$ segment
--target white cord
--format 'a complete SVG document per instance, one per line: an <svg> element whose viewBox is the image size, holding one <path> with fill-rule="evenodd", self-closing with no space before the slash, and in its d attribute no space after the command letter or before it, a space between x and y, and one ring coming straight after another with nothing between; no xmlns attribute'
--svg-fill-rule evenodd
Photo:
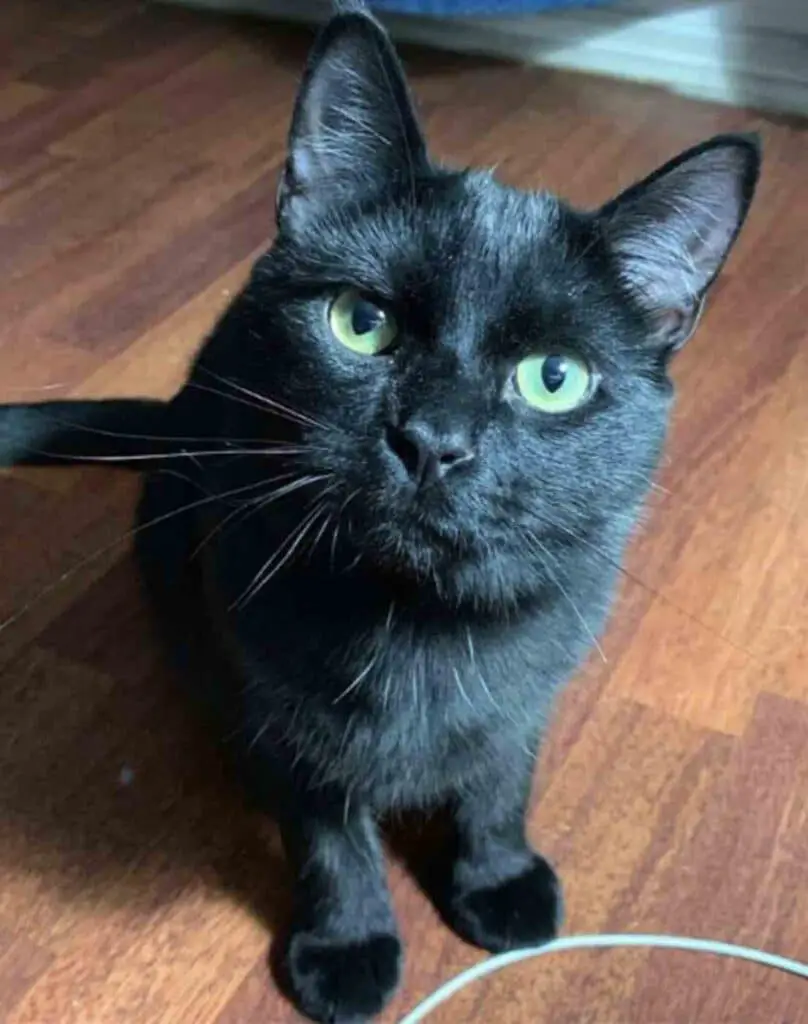
<svg viewBox="0 0 808 1024"><path fill-rule="evenodd" d="M704 953L749 961L808 979L808 965L783 957L748 947L709 940L673 936L634 934L606 935L584 935L558 939L540 947L517 950L491 957L469 968L442 986L401 1019L400 1024L419 1024L435 1009L465 987L489 975L521 961L549 954L580 949L637 947L670 949Z"/></svg>

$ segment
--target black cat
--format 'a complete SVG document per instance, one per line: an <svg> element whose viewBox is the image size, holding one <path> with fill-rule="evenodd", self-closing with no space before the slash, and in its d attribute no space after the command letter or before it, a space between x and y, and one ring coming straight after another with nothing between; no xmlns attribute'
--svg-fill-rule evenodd
<svg viewBox="0 0 808 1024"><path fill-rule="evenodd" d="M385 881L378 822L402 809L449 809L454 827L451 866L433 892L440 910L463 937L491 951L544 942L559 923L559 886L552 868L525 840L525 813L540 733L558 689L576 668L604 623L623 550L659 459L672 399L667 364L695 328L703 300L738 234L756 186L760 159L755 139L724 135L690 150L596 212L578 212L548 194L528 194L498 183L489 173L449 170L430 161L392 45L371 15L353 8L339 12L319 35L299 93L277 203L278 237L206 342L181 393L171 402L84 402L5 407L0 415L0 449L4 463L102 458L153 470L147 478L141 510L140 554L161 620L248 791L278 820L297 875L295 913L282 962L298 1007L317 1021L361 1021L380 1011L398 982L401 947Z"/></svg>

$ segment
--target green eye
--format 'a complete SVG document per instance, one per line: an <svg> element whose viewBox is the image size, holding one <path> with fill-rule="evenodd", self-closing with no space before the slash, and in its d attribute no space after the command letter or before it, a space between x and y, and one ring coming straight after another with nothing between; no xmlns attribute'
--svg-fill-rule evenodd
<svg viewBox="0 0 808 1024"><path fill-rule="evenodd" d="M561 353L549 353L526 358L518 364L516 371L516 384L519 392L530 405L547 413L566 413L582 405L591 395L593 384L593 374L585 363L576 357Z"/></svg>
<svg viewBox="0 0 808 1024"><path fill-rule="evenodd" d="M330 328L336 339L343 345L356 353L364 355L377 355L391 346L397 335L397 326L393 317L384 309L354 289L346 289L338 295L331 307L329 315Z"/></svg>

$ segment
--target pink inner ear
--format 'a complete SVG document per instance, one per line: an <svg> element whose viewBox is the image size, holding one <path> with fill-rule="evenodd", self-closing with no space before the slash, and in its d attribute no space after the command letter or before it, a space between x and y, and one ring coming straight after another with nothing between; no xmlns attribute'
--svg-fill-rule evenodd
<svg viewBox="0 0 808 1024"><path fill-rule="evenodd" d="M654 321L660 334L667 336L675 336L681 333L687 326L688 321L692 319L692 315L681 309L667 309L655 314Z"/></svg>
<svg viewBox="0 0 808 1024"><path fill-rule="evenodd" d="M695 301L687 308L667 308L655 312L653 318L654 323L653 334L654 342L675 350L684 345L694 332L699 320L703 305L702 301Z"/></svg>
<svg viewBox="0 0 808 1024"><path fill-rule="evenodd" d="M729 141L686 157L627 193L610 214L607 231L624 280L644 305L662 320L674 317L662 331L684 329L698 302L720 269L734 241L746 210L750 155L749 148ZM675 318L681 314L683 322L677 326Z"/></svg>

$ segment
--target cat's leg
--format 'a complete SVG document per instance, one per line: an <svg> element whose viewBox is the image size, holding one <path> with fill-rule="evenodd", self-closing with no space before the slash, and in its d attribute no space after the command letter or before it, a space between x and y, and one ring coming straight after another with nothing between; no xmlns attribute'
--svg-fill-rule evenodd
<svg viewBox="0 0 808 1024"><path fill-rule="evenodd" d="M508 757L492 765L483 778L457 795L454 810L458 838L453 860L440 900L450 924L464 938L492 953L547 942L555 936L561 919L561 895L559 882L551 865L528 844L525 831L525 818L529 797L533 760Z"/></svg>
<svg viewBox="0 0 808 1024"><path fill-rule="evenodd" d="M283 824L284 843L297 872L294 915L284 961L287 978L300 1008L313 1019L331 1024L365 1021L376 1015L388 1001L398 983L402 951L386 881L386 874L378 831L371 814L359 806L345 815L342 804L331 811L320 808Z"/></svg>

